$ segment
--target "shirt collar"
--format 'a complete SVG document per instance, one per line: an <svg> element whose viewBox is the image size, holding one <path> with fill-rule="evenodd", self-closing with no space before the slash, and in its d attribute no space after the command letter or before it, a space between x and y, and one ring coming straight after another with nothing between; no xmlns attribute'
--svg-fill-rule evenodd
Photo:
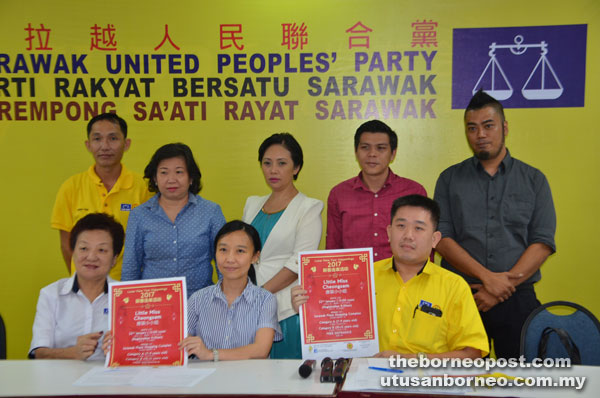
<svg viewBox="0 0 600 398"><path fill-rule="evenodd" d="M501 173L506 173L504 172L509 171L513 163L513 159L510 154L510 153L507 147L506 150L506 154L502 161L501 162L498 169ZM479 170L483 170L483 166L482 166L480 161L477 157L473 156L472 159L473 165Z"/></svg>
<svg viewBox="0 0 600 398"><path fill-rule="evenodd" d="M354 177L352 183L352 189L356 190L360 189L371 192L368 188L364 183L362 179L363 172L362 171L357 175L359 176ZM388 175L384 184L381 189L383 189L391 185L393 179L397 177L389 167L388 168Z"/></svg>
<svg viewBox="0 0 600 398"><path fill-rule="evenodd" d="M76 273L74 273L64 285L60 292L61 295L65 295L71 292L76 294L80 290L78 282L76 277ZM108 292L108 277L105 281L104 288L104 293L107 294Z"/></svg>
<svg viewBox="0 0 600 398"><path fill-rule="evenodd" d="M121 163L121 172L113 188L117 187L120 189L130 189L133 185L134 178L132 173ZM92 180L96 185L102 185L102 180L97 174L95 170L95 164L92 164L88 170L88 174Z"/></svg>
<svg viewBox="0 0 600 398"><path fill-rule="evenodd" d="M252 284L252 283L248 277L248 282L244 290L240 296L248 303L254 302L257 297L258 293L256 286ZM217 298L222 300L227 301L224 293L221 287L222 283L222 279L218 280L217 284L213 285L213 289L212 293L213 299Z"/></svg>
<svg viewBox="0 0 600 398"><path fill-rule="evenodd" d="M435 270L434 268L436 265L429 260L431 259L428 259L426 263L417 275L421 274L425 274L429 275L433 274Z"/></svg>
<svg viewBox="0 0 600 398"><path fill-rule="evenodd" d="M188 192L188 203L195 205L198 203L198 196L193 194L190 192Z"/></svg>
<svg viewBox="0 0 600 398"><path fill-rule="evenodd" d="M432 268L430 265L430 261L428 258L424 264L422 268L417 272L417 276L423 273L426 274L431 274L432 272ZM398 272L397 271L395 264L394 258L392 257L391 259L390 266L394 272Z"/></svg>
<svg viewBox="0 0 600 398"><path fill-rule="evenodd" d="M144 206L148 208L152 211L155 212L159 210L160 206L159 204L160 192L158 192L147 201L140 206ZM198 196L188 192L188 203L184 207L184 209L191 205L195 205L199 202Z"/></svg>

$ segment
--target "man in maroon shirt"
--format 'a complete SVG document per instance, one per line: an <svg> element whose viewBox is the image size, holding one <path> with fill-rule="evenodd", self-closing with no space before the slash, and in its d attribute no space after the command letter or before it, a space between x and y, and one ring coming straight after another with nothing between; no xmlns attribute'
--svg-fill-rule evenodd
<svg viewBox="0 0 600 398"><path fill-rule="evenodd" d="M330 192L328 199L326 249L373 247L374 262L392 256L386 230L391 221L389 211L394 200L399 197L412 194L427 196L425 189L418 182L398 176L391 171L389 164L395 159L398 141L396 133L386 124L378 120L372 120L362 124L357 130L354 137L355 155L361 169L359 175L336 185Z"/></svg>

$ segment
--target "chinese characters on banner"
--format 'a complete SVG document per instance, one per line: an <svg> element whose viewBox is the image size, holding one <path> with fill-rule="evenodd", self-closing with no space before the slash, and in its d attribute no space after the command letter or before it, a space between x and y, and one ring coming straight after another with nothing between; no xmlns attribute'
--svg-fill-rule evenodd
<svg viewBox="0 0 600 398"><path fill-rule="evenodd" d="M366 26L359 21L350 28L345 31L350 34L348 41L348 48L351 49L355 47L359 47L370 48L370 38L369 34L374 30Z"/></svg>
<svg viewBox="0 0 600 398"><path fill-rule="evenodd" d="M27 34L26 40L28 43L26 50L30 51L35 48L33 48L34 39L37 37L37 41L38 45L34 50L52 50L53 48L49 46L49 41L50 37L51 29L45 27L43 23L37 28L32 27L31 23L29 23L25 30ZM36 35L32 35L35 30Z"/></svg>
<svg viewBox="0 0 600 398"><path fill-rule="evenodd" d="M419 46L422 48L425 47L433 46L437 47L437 30L438 23L431 20L427 21L425 19L422 21L417 21L411 24L412 28L414 29L413 34L411 45L412 47Z"/></svg>
<svg viewBox="0 0 600 398"><path fill-rule="evenodd" d="M299 253L300 275L300 282L308 292L309 300L300 309L300 318L303 359L321 359L325 357L358 357L371 356L379 352L373 271L372 248L363 249L331 250Z"/></svg>
<svg viewBox="0 0 600 398"><path fill-rule="evenodd" d="M91 42L90 51L95 49L103 51L117 51L117 46L115 30L115 26L111 24L107 24L106 28L103 28L95 24L91 28Z"/></svg>
<svg viewBox="0 0 600 398"><path fill-rule="evenodd" d="M187 299L185 278L159 279L113 283L109 285L109 312L110 326L113 336L112 346L107 356L105 365L110 367L125 366L156 366L160 365L181 366L187 364L187 356L184 351L178 348L178 343L187 336Z"/></svg>

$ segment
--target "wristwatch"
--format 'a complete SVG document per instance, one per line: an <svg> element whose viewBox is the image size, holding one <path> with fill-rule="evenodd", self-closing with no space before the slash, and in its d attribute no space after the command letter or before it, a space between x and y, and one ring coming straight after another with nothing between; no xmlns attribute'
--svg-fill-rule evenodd
<svg viewBox="0 0 600 398"><path fill-rule="evenodd" d="M212 349L213 357L213 362L215 362L219 361L219 353L217 349Z"/></svg>

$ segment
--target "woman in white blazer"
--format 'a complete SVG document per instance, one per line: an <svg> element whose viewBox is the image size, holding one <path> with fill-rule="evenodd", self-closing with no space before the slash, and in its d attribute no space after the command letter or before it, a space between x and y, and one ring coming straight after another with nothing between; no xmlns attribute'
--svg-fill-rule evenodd
<svg viewBox="0 0 600 398"><path fill-rule="evenodd" d="M321 215L323 208L322 201L310 198L298 191L294 185L303 164L303 153L299 144L290 133L279 133L267 138L259 147L259 161L266 181L272 191L269 196L252 196L247 199L244 209L243 221L251 224L258 230L263 246L256 269L257 284L276 295L278 307L278 315L283 335L283 340L272 345L271 358L302 358L298 315L291 306L290 290L298 276L298 253L302 251L317 250L321 239L322 227Z"/></svg>

